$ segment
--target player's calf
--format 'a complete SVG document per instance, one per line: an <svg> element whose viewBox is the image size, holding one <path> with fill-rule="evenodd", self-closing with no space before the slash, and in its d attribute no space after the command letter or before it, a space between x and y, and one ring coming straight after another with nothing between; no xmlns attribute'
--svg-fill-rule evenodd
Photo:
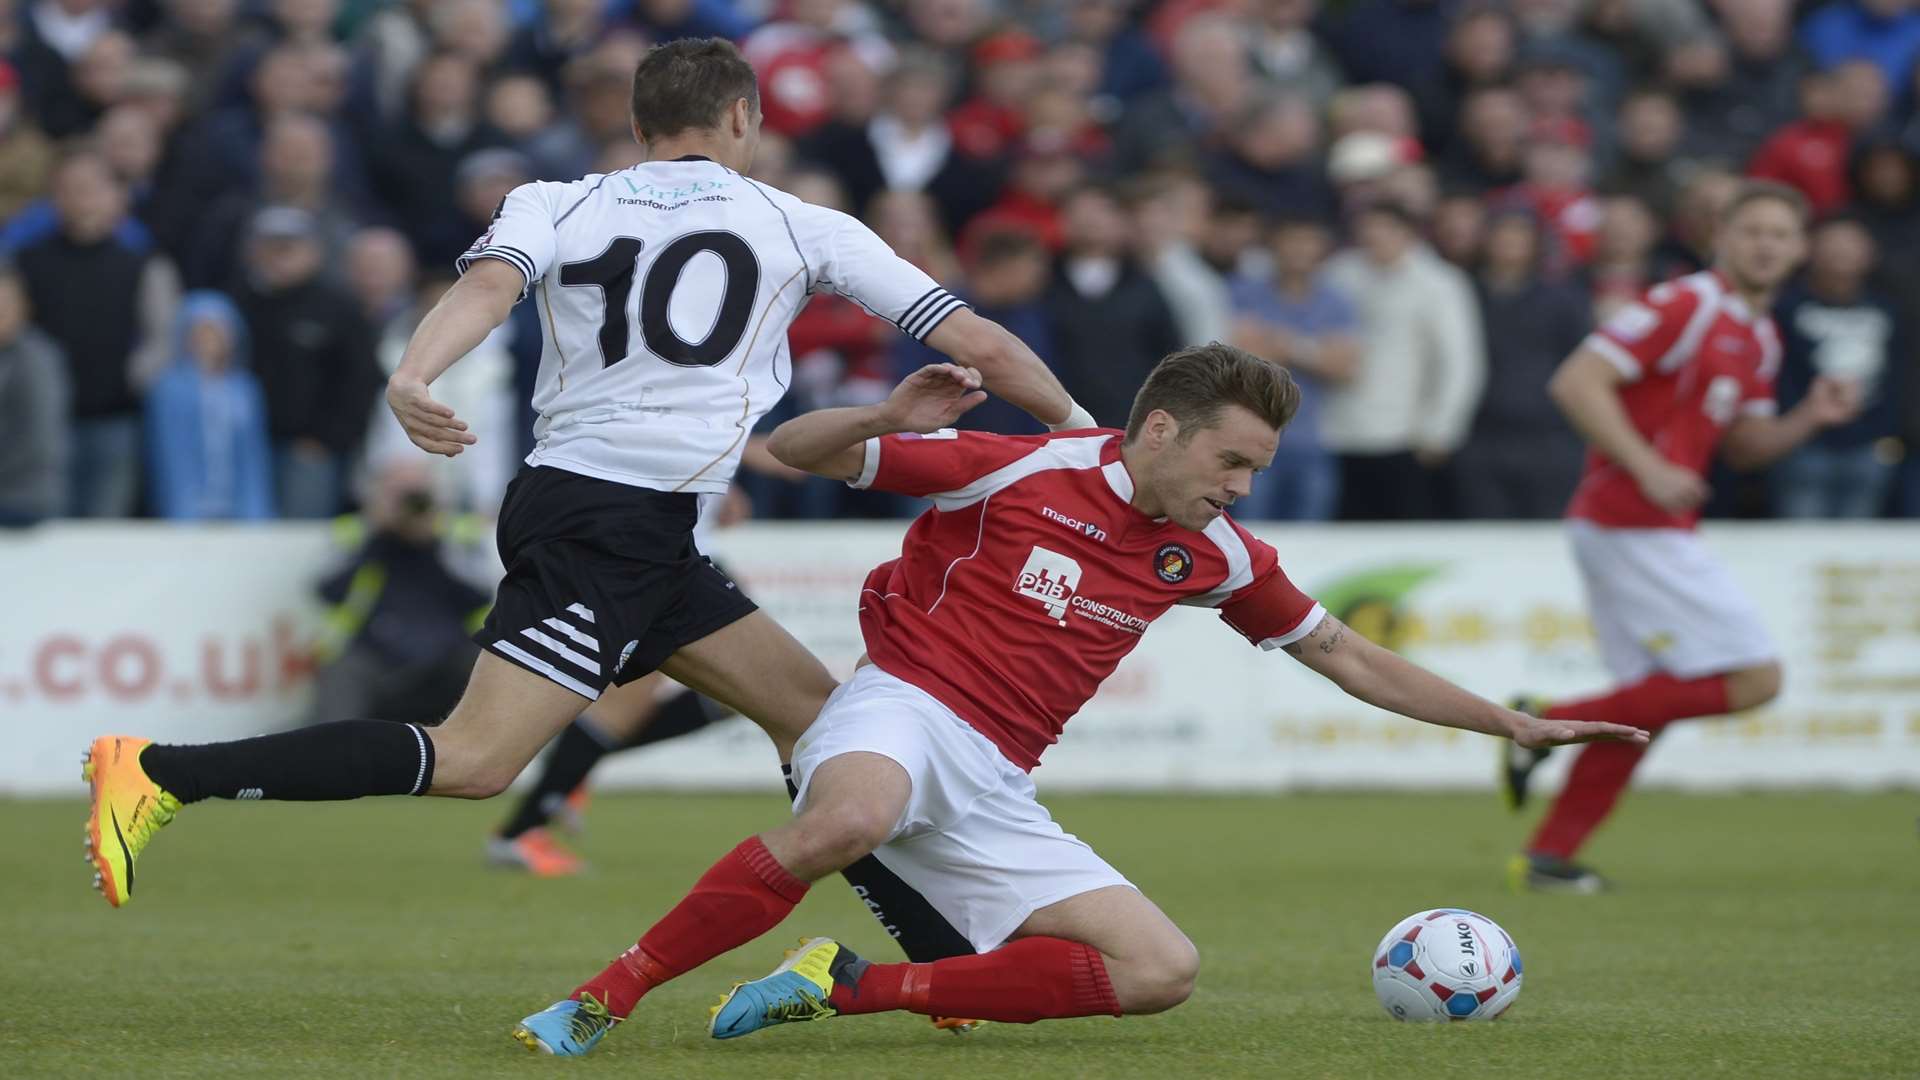
<svg viewBox="0 0 1920 1080"><path fill-rule="evenodd" d="M1037 911L1019 929L1017 937L1052 937L1087 943L1100 952L1118 1011L1129 1014L1147 1014L1165 1011L1186 1001L1193 991L1199 968L1199 953L1184 933L1151 901L1131 886L1109 886L1075 896Z"/></svg>

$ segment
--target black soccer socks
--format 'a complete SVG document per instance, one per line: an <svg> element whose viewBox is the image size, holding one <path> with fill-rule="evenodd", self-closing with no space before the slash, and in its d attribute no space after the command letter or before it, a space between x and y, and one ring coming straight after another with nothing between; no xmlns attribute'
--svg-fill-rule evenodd
<svg viewBox="0 0 1920 1080"><path fill-rule="evenodd" d="M141 765L151 779L185 804L211 798L311 801L344 800L377 795L423 795L431 787L434 764L433 742L419 725L373 720L348 720L235 741L195 745L150 745L142 752Z"/></svg>

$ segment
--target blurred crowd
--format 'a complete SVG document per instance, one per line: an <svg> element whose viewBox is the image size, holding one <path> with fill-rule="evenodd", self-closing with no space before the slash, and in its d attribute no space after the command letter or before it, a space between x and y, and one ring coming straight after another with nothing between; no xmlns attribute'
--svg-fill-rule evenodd
<svg viewBox="0 0 1920 1080"><path fill-rule="evenodd" d="M1861 381L1870 406L1760 478L1715 477L1716 513L1743 517L1919 516L1920 360L1913 347L1920 252L1920 0L572 0L0 0L0 524L66 516L249 519L328 517L357 503L385 461L413 452L381 403L381 388L421 315L451 283L453 262L515 184L622 169L640 159L627 122L631 69L649 43L714 34L737 40L759 71L766 127L755 172L764 181L861 216L895 249L1026 340L1102 424L1122 425L1132 392L1159 356L1185 342L1228 340L1293 370L1306 404L1241 516L1250 519L1536 518L1558 515L1578 475L1581 445L1545 396L1547 375L1597 321L1650 285L1709 262L1715 211L1742 174L1781 180L1804 191L1819 215L1808 265L1775 311L1788 346L1778 391L1789 406L1818 372ZM530 304L434 387L483 438L435 477L444 504L488 515L526 447L540 331ZM791 328L795 391L777 412L875 400L929 353L848 301L820 295ZM742 482L760 516L820 518L901 514L891 498L791 477L770 465ZM967 421L1000 431L1038 430L1027 417L992 401Z"/></svg>

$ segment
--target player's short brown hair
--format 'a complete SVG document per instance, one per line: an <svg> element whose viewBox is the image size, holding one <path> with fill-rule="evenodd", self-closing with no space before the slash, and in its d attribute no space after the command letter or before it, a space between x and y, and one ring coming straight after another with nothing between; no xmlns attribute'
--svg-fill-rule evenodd
<svg viewBox="0 0 1920 1080"><path fill-rule="evenodd" d="M718 126L734 102L745 97L754 111L760 110L756 73L736 46L722 38L681 39L649 49L636 66L632 83L631 104L632 119L642 138L649 141Z"/></svg>
<svg viewBox="0 0 1920 1080"><path fill-rule="evenodd" d="M1157 364L1134 399L1126 431L1127 442L1136 438L1153 410L1167 411L1179 424L1182 443L1200 430L1216 425L1226 406L1239 405L1281 431L1296 414L1302 397L1298 386L1286 370L1233 346L1214 342L1172 352Z"/></svg>
<svg viewBox="0 0 1920 1080"><path fill-rule="evenodd" d="M1720 222L1724 224L1730 222L1747 206L1760 201L1775 201L1786 205L1795 215L1803 227L1808 224L1812 216L1809 202L1803 193L1790 185L1768 180L1744 180L1720 213Z"/></svg>

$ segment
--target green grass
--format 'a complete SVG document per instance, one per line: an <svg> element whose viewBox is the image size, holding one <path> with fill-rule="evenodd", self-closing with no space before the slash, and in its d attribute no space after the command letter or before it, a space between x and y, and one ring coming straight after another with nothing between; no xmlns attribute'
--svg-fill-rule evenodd
<svg viewBox="0 0 1920 1080"><path fill-rule="evenodd" d="M704 1037L705 1005L732 980L762 974L798 934L833 933L876 958L894 958L876 927L836 883L823 883L782 929L659 991L589 1059L564 1063L528 1055L506 1036L514 1020L562 995L637 936L721 851L784 811L778 797L645 796L599 798L584 847L598 871L586 879L539 883L482 868L478 841L504 806L387 799L340 806L218 804L189 808L141 862L136 903L113 912L86 888L80 803L0 802L7 841L0 850L0 1075L27 1076L483 1077L487 1076L972 1077L1795 1077L1920 1075L1920 862L1911 797L1815 795L1706 798L1636 794L1590 854L1622 887L1599 898L1512 896L1500 888L1502 863L1522 831L1484 796L1319 795L1285 798L1059 797L1055 812L1153 896L1197 941L1205 963L1196 997L1165 1016L995 1026L958 1039L905 1015L835 1019L718 1045ZM1497 1024L1419 1026L1391 1023L1370 994L1369 952L1391 923L1418 908L1467 905L1499 919L1525 951L1528 981L1515 1009Z"/></svg>

